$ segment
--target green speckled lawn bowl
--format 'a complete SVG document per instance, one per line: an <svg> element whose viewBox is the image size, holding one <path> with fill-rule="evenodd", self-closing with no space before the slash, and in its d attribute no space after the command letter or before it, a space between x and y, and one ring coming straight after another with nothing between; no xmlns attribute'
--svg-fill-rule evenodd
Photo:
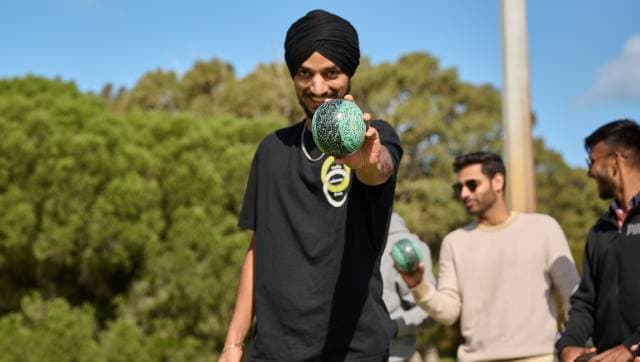
<svg viewBox="0 0 640 362"><path fill-rule="evenodd" d="M397 268L404 272L410 272L415 270L423 257L421 250L414 240L408 239L401 239L392 246L391 255Z"/></svg>
<svg viewBox="0 0 640 362"><path fill-rule="evenodd" d="M363 114L359 107L353 102L345 99L333 99L319 106L313 116L311 129L314 141L320 150L328 154L337 158L341 158L352 154L358 150L364 142L366 128L366 124L363 119Z"/></svg>

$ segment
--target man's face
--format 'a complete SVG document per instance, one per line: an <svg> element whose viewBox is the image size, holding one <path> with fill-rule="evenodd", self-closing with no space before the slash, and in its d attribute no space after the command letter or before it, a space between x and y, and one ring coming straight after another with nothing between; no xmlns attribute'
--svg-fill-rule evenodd
<svg viewBox="0 0 640 362"><path fill-rule="evenodd" d="M615 195L616 185L614 177L614 169L615 165L613 164L615 152L614 154L610 147L603 142L597 142L591 149L589 153L588 167L588 176L594 179L597 184L600 198L605 199L612 199Z"/></svg>
<svg viewBox="0 0 640 362"><path fill-rule="evenodd" d="M457 187L460 191L458 195L463 205L466 209L469 215L478 216L482 216L497 202L498 196L497 192L501 184L499 185L483 173L481 164L474 164L463 168L458 173L458 180Z"/></svg>
<svg viewBox="0 0 640 362"><path fill-rule="evenodd" d="M311 119L316 109L328 98L343 98L349 91L350 83L350 79L338 66L318 52L314 52L300 67L293 79L298 99L308 118Z"/></svg>

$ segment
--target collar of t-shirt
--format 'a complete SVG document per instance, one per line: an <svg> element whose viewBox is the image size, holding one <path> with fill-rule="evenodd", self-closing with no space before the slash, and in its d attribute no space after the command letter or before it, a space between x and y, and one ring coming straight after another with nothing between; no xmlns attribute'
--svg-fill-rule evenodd
<svg viewBox="0 0 640 362"><path fill-rule="evenodd" d="M613 201L611 207L615 214L618 228L621 229L627 216L628 216L630 210L631 210L639 204L640 204L640 191L630 200L627 206L627 211L620 207L616 200Z"/></svg>

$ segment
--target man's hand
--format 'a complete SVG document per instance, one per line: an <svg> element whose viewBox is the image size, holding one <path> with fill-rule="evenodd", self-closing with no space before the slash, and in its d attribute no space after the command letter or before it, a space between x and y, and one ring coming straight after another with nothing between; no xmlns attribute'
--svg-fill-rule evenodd
<svg viewBox="0 0 640 362"><path fill-rule="evenodd" d="M561 350L560 357L561 362L573 362L580 357L589 354L596 352L596 348L592 347L589 348L585 347L571 346L567 346Z"/></svg>
<svg viewBox="0 0 640 362"><path fill-rule="evenodd" d="M601 361L612 362L629 362L633 361L633 355L624 345L621 345L605 351L596 355L589 361L597 362Z"/></svg>
<svg viewBox="0 0 640 362"><path fill-rule="evenodd" d="M423 262L420 262L418 266L415 271L409 272L404 272L400 270L394 265L394 267L398 272L402 278L409 288L414 288L422 282L424 274L425 267Z"/></svg>
<svg viewBox="0 0 640 362"><path fill-rule="evenodd" d="M238 347L225 348L220 354L218 360L218 362L240 362L242 357L243 352L242 348L238 346Z"/></svg>
<svg viewBox="0 0 640 362"><path fill-rule="evenodd" d="M356 175L361 182L367 185L373 186L385 183L392 175L395 167L391 156L387 148L381 143L380 136L377 130L371 126L371 114L364 112L363 119L367 126L364 142L360 149L353 154L342 158L336 158L335 162L345 164L355 171ZM352 95L347 95L343 98L347 100L354 101Z"/></svg>
<svg viewBox="0 0 640 362"><path fill-rule="evenodd" d="M639 344L638 344L631 346L631 350L635 357L634 360L634 362L640 362L640 354L639 356L637 349L638 351Z"/></svg>
<svg viewBox="0 0 640 362"><path fill-rule="evenodd" d="M338 161L344 163L354 170L375 166L379 163L380 154L382 146L377 130L370 125L371 119L372 118L370 114L364 111L363 115L363 119L366 124L366 130L364 142L361 148L351 155L338 159ZM346 95L344 99L354 102L354 98L350 95Z"/></svg>

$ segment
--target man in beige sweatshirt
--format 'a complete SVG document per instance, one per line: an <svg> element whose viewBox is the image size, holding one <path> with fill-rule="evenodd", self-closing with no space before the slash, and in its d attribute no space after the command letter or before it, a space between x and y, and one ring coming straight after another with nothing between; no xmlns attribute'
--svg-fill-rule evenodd
<svg viewBox="0 0 640 362"><path fill-rule="evenodd" d="M580 281L565 236L558 223L550 216L539 214L527 214L510 211L505 202L504 190L506 181L504 164L498 155L486 152L478 152L457 157L454 164L459 180L453 187L456 195L462 202L468 213L476 218L475 222L449 233L442 243L439 262L438 288L423 279L424 266L420 265L416 272L401 275L411 289L416 301L436 321L450 326L459 319L464 343L458 347L458 361L471 361L513 360L521 361L552 361L557 328L555 290L559 293L565 312L569 307L568 299Z"/></svg>

